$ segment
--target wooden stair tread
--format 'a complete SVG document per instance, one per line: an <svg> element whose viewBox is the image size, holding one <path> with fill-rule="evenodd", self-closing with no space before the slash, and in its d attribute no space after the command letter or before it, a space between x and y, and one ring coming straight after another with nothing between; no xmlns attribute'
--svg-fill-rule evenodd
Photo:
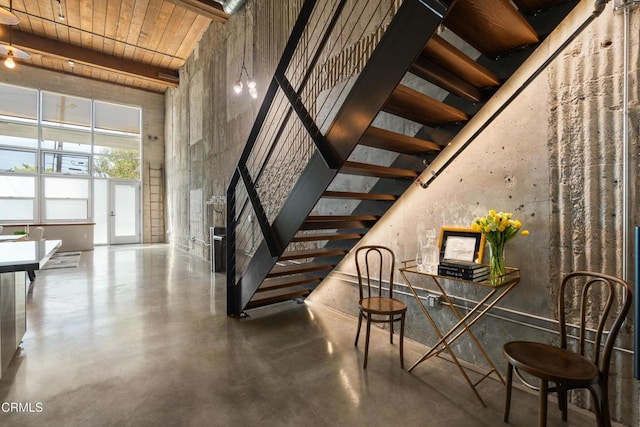
<svg viewBox="0 0 640 427"><path fill-rule="evenodd" d="M535 31L522 15L506 0L457 0L450 9L444 20L443 24L487 57L494 58L520 47L537 43L539 39Z"/></svg>
<svg viewBox="0 0 640 427"><path fill-rule="evenodd" d="M310 290L303 288L285 288L283 289L277 289L264 292L256 293L246 306L246 309L250 309L279 302L282 302L305 296L309 294Z"/></svg>
<svg viewBox="0 0 640 427"><path fill-rule="evenodd" d="M375 224L379 217L372 215L354 215L350 216L309 216L305 221L300 228L300 230L310 230L333 229L354 229L369 228Z"/></svg>
<svg viewBox="0 0 640 427"><path fill-rule="evenodd" d="M427 81L428 81L452 94L462 97L474 103L478 103L483 102L484 98L482 91L465 81L461 79L439 65L426 58L421 56L412 64L409 70L411 73Z"/></svg>
<svg viewBox="0 0 640 427"><path fill-rule="evenodd" d="M439 65L453 74L477 88L493 87L499 85L500 81L497 76L481 65L476 62L454 46L438 35L433 35L426 44L420 56L426 58Z"/></svg>
<svg viewBox="0 0 640 427"><path fill-rule="evenodd" d="M341 221L350 220L359 221L378 220L380 217L373 215L316 215L312 216L308 216L306 220L308 222L312 222L316 221L320 222L329 221Z"/></svg>
<svg viewBox="0 0 640 427"><path fill-rule="evenodd" d="M390 194L367 193L359 192L333 191L325 191L322 196L324 198L352 199L359 200L391 201L397 200L398 196Z"/></svg>
<svg viewBox="0 0 640 427"><path fill-rule="evenodd" d="M314 241L335 240L355 240L363 238L363 234L355 233L343 233L339 234L333 233L326 233L314 234L306 233L293 237L292 242Z"/></svg>
<svg viewBox="0 0 640 427"><path fill-rule="evenodd" d="M468 117L463 111L436 100L415 90L401 84L397 86L392 94L383 107L383 111L429 126L435 126L469 120Z"/></svg>
<svg viewBox="0 0 640 427"><path fill-rule="evenodd" d="M340 170L340 173L346 174L381 178L402 179L414 179L418 177L419 173L413 170L391 167L382 166L371 164L347 161L344 164Z"/></svg>
<svg viewBox="0 0 640 427"><path fill-rule="evenodd" d="M424 140L376 127L370 126L367 130L364 136L360 139L359 144L411 155L429 152L440 151L442 147L434 142Z"/></svg>
<svg viewBox="0 0 640 427"><path fill-rule="evenodd" d="M297 275L290 277L288 276L276 278L271 278L265 279L261 285L256 292L266 292L271 291L276 289L280 289L302 285L304 284L317 283L321 282L322 278L318 277L313 277L302 275Z"/></svg>
<svg viewBox="0 0 640 427"><path fill-rule="evenodd" d="M285 266L278 265L274 266L271 271L267 274L266 278L273 277L277 277L296 274L303 273L318 271L329 270L333 269L333 265L329 264L324 264L311 262L309 263L293 264L283 265Z"/></svg>
<svg viewBox="0 0 640 427"><path fill-rule="evenodd" d="M287 251L283 253L279 260L283 261L296 259L313 258L327 256L336 256L343 255L347 253L347 251L343 249L333 248L318 248L314 249L310 249L291 251Z"/></svg>

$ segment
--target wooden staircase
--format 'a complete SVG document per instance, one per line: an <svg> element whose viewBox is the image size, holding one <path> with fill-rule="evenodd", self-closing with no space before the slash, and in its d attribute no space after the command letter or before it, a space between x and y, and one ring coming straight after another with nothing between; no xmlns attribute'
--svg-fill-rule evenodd
<svg viewBox="0 0 640 427"><path fill-rule="evenodd" d="M337 164L317 153L312 158L271 227L274 239L280 243L280 251L265 243L258 250L240 280L229 284L230 300L229 315L239 315L243 310L307 296L420 174L423 160L431 161L521 64L547 34L549 27L554 28L578 2L559 0L470 0L444 1L449 7L442 10L439 2L432 2L434 13L416 0L405 0L342 106L332 125L324 136L330 152L336 153ZM397 153L397 164L386 166L358 162L349 158L357 144ZM418 135L405 135L371 125L380 111L423 125ZM377 180L370 193L328 190L336 176L355 175ZM362 202L350 215L317 215L312 213L318 200L341 199ZM407 72L447 92L445 99L435 99L400 81ZM470 57L438 33L442 25L466 43L465 51L478 51L478 58ZM311 249L285 249L292 243L318 246ZM358 114L358 126L351 123L352 114Z"/></svg>

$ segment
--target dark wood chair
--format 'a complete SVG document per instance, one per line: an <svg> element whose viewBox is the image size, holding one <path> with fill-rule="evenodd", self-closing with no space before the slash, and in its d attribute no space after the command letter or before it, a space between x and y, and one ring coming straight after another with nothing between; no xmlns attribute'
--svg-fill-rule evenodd
<svg viewBox="0 0 640 427"><path fill-rule="evenodd" d="M567 421L567 391L577 389L588 389L594 401L595 414L598 426L611 426L608 401L608 381L610 360L616 337L631 306L632 296L631 287L624 281L615 277L599 273L579 271L568 274L563 280L559 291L558 304L560 335L560 347L541 343L524 341L507 342L502 349L508 362L507 372L504 422L508 422L510 408L512 381L514 371L526 386L539 391L539 413L538 426L546 426L548 393L554 392L558 393L558 404L563 420ZM576 334L575 345L568 346L568 317L570 322L576 324ZM539 379L539 386L532 385L523 379L522 371ZM574 312L569 310L575 306Z"/></svg>
<svg viewBox="0 0 640 427"><path fill-rule="evenodd" d="M407 305L401 301L393 298L393 281L395 265L395 256L392 250L383 246L362 246L356 250L356 264L359 286L359 302L358 306L359 312L358 327L355 342L357 348L363 318L367 320L364 359L363 369L366 369L368 356L371 323L390 323L390 343L393 344L394 322L400 322L400 341L399 345L401 368L404 369L403 348L405 317ZM383 285L388 285L388 292L386 292Z"/></svg>

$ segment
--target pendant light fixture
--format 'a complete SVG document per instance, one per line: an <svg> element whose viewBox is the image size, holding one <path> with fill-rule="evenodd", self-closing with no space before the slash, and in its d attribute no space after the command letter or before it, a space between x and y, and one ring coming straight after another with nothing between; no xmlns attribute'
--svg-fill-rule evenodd
<svg viewBox="0 0 640 427"><path fill-rule="evenodd" d="M4 63L7 68L11 69L15 68L15 59L29 59L31 58L30 54L22 50L11 45L0 45L0 54L7 57Z"/></svg>
<svg viewBox="0 0 640 427"><path fill-rule="evenodd" d="M13 13L12 6L12 0L10 0L10 5L9 10L8 10L4 8L0 7L0 24L5 25L15 25L19 24L19 18Z"/></svg>
<svg viewBox="0 0 640 427"><path fill-rule="evenodd" d="M242 80L244 74L246 78L245 82L248 90L249 95L254 99L258 98L257 85L255 80L249 76L245 63L247 46L247 40L246 36L247 32L247 23L246 19L247 15L247 9L245 6L244 21L244 30L243 35L244 39L243 44L243 56L241 68L239 77L233 87L233 91L238 95L242 93L244 86Z"/></svg>
<svg viewBox="0 0 640 427"><path fill-rule="evenodd" d="M0 44L0 54L7 56L4 63L7 68L11 69L15 69L15 59L30 59L30 54L12 45L12 34L13 26L9 26L9 45ZM11 0L9 13L13 16L12 1ZM5 16L4 12L0 13L0 17ZM0 7L0 10L4 11L6 10ZM12 23L7 25L13 25ZM4 21L1 22L4 24Z"/></svg>

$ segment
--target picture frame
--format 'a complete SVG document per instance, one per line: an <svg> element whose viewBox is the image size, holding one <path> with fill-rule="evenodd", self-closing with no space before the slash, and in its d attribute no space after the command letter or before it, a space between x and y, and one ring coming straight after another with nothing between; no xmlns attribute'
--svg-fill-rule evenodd
<svg viewBox="0 0 640 427"><path fill-rule="evenodd" d="M439 257L439 261L448 260L481 263L483 258L485 242L485 236L482 232L474 230L470 228L448 227L441 227L438 243Z"/></svg>

